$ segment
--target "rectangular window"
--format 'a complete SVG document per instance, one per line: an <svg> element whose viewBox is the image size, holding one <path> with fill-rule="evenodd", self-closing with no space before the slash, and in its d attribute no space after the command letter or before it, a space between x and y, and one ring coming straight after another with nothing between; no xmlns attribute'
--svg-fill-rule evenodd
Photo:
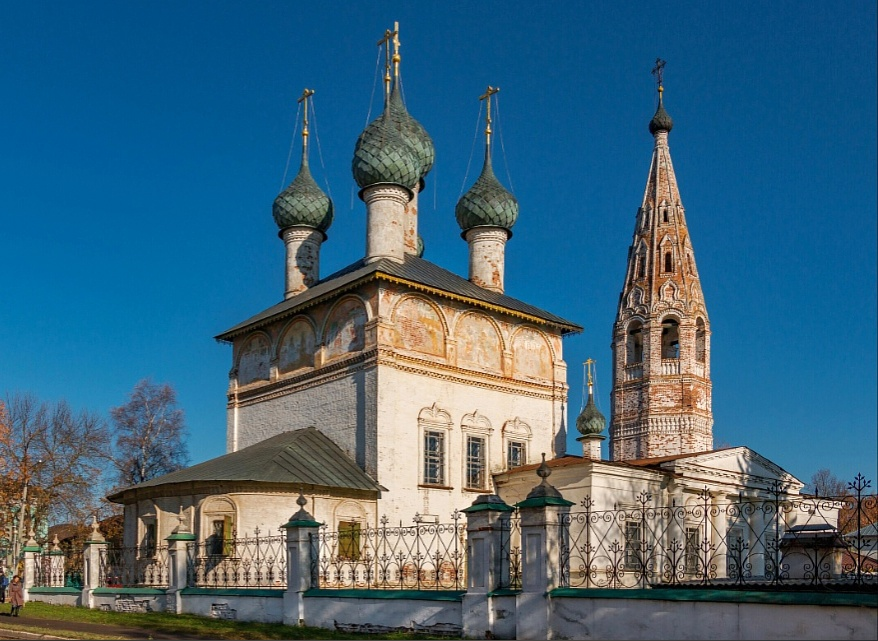
<svg viewBox="0 0 878 641"><path fill-rule="evenodd" d="M743 578L743 571L745 544L743 538L743 529L739 527L734 527L729 529L726 539L727 551L727 575L731 578Z"/></svg>
<svg viewBox="0 0 878 641"><path fill-rule="evenodd" d="M465 487L471 489L484 489L485 485L486 456L485 455L485 439L481 437L471 436L466 436L466 483Z"/></svg>
<svg viewBox="0 0 878 641"><path fill-rule="evenodd" d="M147 522L144 524L143 555L146 557L151 557L155 556L157 548L157 530L155 522Z"/></svg>
<svg viewBox="0 0 878 641"><path fill-rule="evenodd" d="M685 570L687 574L698 574L699 568L700 530L696 527L687 527L685 530Z"/></svg>
<svg viewBox="0 0 878 641"><path fill-rule="evenodd" d="M637 521L626 521L624 525L624 535L625 545L624 554L625 568L631 570L640 570L642 567L643 551L642 530L641 523Z"/></svg>
<svg viewBox="0 0 878 641"><path fill-rule="evenodd" d="M445 433L437 431L424 431L424 463L423 484L445 485Z"/></svg>
<svg viewBox="0 0 878 641"><path fill-rule="evenodd" d="M360 556L360 524L356 522L349 522L341 521L338 527L338 558L346 560L355 561L359 560Z"/></svg>
<svg viewBox="0 0 878 641"><path fill-rule="evenodd" d="M211 524L212 528L212 533L208 539L208 554L216 556L232 556L234 543L232 532L232 516L225 516L220 519L213 520Z"/></svg>
<svg viewBox="0 0 878 641"><path fill-rule="evenodd" d="M526 462L526 451L524 442L516 441L509 441L507 448L507 469L518 467L524 465Z"/></svg>

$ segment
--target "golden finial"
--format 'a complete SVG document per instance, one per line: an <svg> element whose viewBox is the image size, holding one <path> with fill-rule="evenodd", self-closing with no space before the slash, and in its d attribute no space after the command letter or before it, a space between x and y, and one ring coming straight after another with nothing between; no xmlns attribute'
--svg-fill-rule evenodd
<svg viewBox="0 0 878 641"><path fill-rule="evenodd" d="M595 363L594 359L588 358L585 362L587 374L587 383L589 387L589 391L591 392L591 388L593 385L593 367Z"/></svg>
<svg viewBox="0 0 878 641"><path fill-rule="evenodd" d="M392 35L393 39L394 51L392 60L394 65L394 77L398 79L399 71L399 64L401 60L400 52L399 27L399 23L394 21L394 29Z"/></svg>
<svg viewBox="0 0 878 641"><path fill-rule="evenodd" d="M301 96L297 99L297 103L303 103L303 127L302 131L303 143L303 150L302 152L303 162L307 162L307 143L309 134L308 123L309 99L315 94L314 90L305 88Z"/></svg>
<svg viewBox="0 0 878 641"><path fill-rule="evenodd" d="M490 137L492 132L491 127L491 96L492 96L500 91L500 87L492 87L489 85L483 95L479 97L479 100L487 100L486 111L486 127L485 131L486 139L486 146L490 149Z"/></svg>
<svg viewBox="0 0 878 641"><path fill-rule="evenodd" d="M384 47L385 51L385 73L384 78L385 92L385 96L389 96L391 79L390 72L390 43L394 33L389 29L385 29L384 37L377 42L378 47Z"/></svg>

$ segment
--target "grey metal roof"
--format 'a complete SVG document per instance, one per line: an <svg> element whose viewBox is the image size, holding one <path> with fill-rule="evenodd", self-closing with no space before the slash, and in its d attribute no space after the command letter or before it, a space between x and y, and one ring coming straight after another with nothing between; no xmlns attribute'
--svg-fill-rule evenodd
<svg viewBox="0 0 878 641"><path fill-rule="evenodd" d="M323 279L307 290L279 303L219 334L215 338L221 341L230 341L237 335L286 316L290 316L337 293L373 279L387 278L402 281L416 288L420 285L453 299L461 299L471 304L489 309L498 309L506 313L559 328L563 334L582 332L582 327L546 311L511 297L485 289L433 263L411 255L406 255L404 262L400 263L387 259L383 259L367 264L362 259Z"/></svg>
<svg viewBox="0 0 878 641"><path fill-rule="evenodd" d="M198 481L248 481L272 483L281 483L372 491L380 491L385 489L363 471L330 439L314 427L285 432L248 447L118 491L108 498L115 501L131 490Z"/></svg>

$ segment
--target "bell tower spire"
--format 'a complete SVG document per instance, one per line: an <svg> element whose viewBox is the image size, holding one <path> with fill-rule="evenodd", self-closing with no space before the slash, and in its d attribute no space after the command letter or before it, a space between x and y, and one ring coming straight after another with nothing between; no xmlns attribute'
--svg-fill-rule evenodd
<svg viewBox="0 0 878 641"><path fill-rule="evenodd" d="M709 450L713 448L710 367L710 327L684 211L668 146L668 135L674 124L663 103L663 73L665 61L657 59L653 73L657 80L658 106L648 126L655 143L642 202L638 211L613 333L614 363L610 435L610 454L612 461L675 455Z"/></svg>

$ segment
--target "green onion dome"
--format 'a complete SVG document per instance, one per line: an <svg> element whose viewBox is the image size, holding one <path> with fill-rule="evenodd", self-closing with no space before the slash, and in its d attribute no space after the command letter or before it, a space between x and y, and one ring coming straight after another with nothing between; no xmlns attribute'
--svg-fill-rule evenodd
<svg viewBox="0 0 878 641"><path fill-rule="evenodd" d="M655 114L649 124L649 131L653 136L658 131L670 132L673 126L673 120L664 108L662 99L660 93L659 104Z"/></svg>
<svg viewBox="0 0 878 641"><path fill-rule="evenodd" d="M589 393L588 401L576 421L576 429L583 435L588 435L597 434L603 431L606 425L606 420L604 416L595 405L592 393Z"/></svg>
<svg viewBox="0 0 878 641"><path fill-rule="evenodd" d="M417 254L416 252L417 257L422 258L424 253L425 248L424 243L422 236L418 233L417 242Z"/></svg>
<svg viewBox="0 0 878 641"><path fill-rule="evenodd" d="M480 176L469 190L461 198L456 205L455 213L458 224L464 232L476 227L487 226L500 227L510 231L517 219L519 211L519 205L517 199L507 190L502 185L495 176L492 167L489 148L486 148L485 162Z"/></svg>
<svg viewBox="0 0 878 641"><path fill-rule="evenodd" d="M334 218L333 203L319 187L310 173L307 158L303 158L299 172L290 185L277 196L273 204L272 211L274 219L279 228L283 229L293 226L305 226L314 228L324 233L330 226Z"/></svg>
<svg viewBox="0 0 878 641"><path fill-rule="evenodd" d="M421 176L421 167L410 145L403 136L401 123L393 118L389 105L382 114L365 128L358 138L355 146L352 169L354 179L361 188L383 183L393 183L411 190L417 183Z"/></svg>
<svg viewBox="0 0 878 641"><path fill-rule="evenodd" d="M435 159L435 149L432 139L422 125L408 113L402 100L398 78L394 83L390 96L389 105L390 119L399 126L404 139L410 146L420 166L419 176L421 180L432 169Z"/></svg>

